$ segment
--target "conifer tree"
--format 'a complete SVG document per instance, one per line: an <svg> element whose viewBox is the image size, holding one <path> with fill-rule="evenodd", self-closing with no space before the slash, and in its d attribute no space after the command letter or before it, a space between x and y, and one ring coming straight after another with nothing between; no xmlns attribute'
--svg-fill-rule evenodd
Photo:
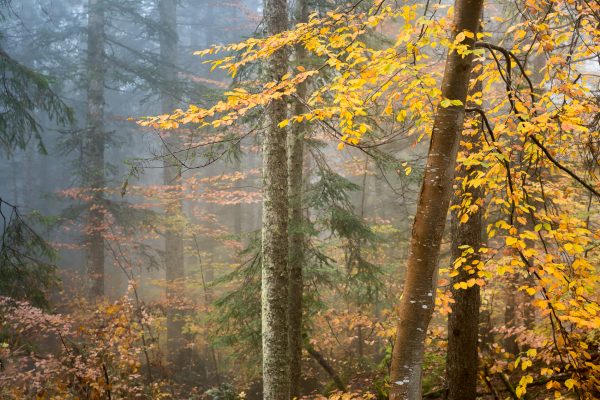
<svg viewBox="0 0 600 400"><path fill-rule="evenodd" d="M84 177L85 183L91 192L91 198L86 229L87 269L90 285L89 294L93 299L104 295L104 265L105 261L103 232L104 226L104 218L103 211L104 207L105 167L104 95L105 75L105 5L104 0L88 0L87 52L87 98L86 133L83 139L82 150L82 157L85 168Z"/></svg>
<svg viewBox="0 0 600 400"><path fill-rule="evenodd" d="M176 367L178 360L177 353L183 350L183 340L182 336L183 318L177 310L175 303L181 294L184 272L183 236L180 220L183 210L182 202L178 195L178 188L181 183L181 165L176 158L167 156L164 161L163 170L163 182L171 196L165 210L168 219L175 221L167 224L165 235L165 252L166 286L168 307L167 314L167 352L172 367ZM160 36L160 63L162 75L165 85L161 87L161 108L163 113L171 113L176 107L176 100L166 88L177 83L177 61L178 45L177 22L177 2L173 0L159 0L158 6L161 25ZM165 143L167 154L177 148L177 144L174 139L175 135L167 136Z"/></svg>

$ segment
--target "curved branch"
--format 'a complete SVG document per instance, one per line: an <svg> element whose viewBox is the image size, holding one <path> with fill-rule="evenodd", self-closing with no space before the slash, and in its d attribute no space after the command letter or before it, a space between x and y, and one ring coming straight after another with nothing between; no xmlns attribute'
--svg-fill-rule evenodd
<svg viewBox="0 0 600 400"><path fill-rule="evenodd" d="M501 52L504 56L507 61L507 69L510 68L509 63L512 58L517 65L524 79L526 80L530 90L530 95L533 103L534 99L534 86L531 80L527 74L524 67L523 63L518 59L514 53L503 47L486 42L476 42L473 47L486 48L492 50L496 50Z"/></svg>
<svg viewBox="0 0 600 400"><path fill-rule="evenodd" d="M537 145L551 162L557 167L566 173L578 182L587 189L593 194L600 199L600 192L593 187L587 182L580 177L571 170L560 163L538 139L534 135L529 135L529 137L533 143Z"/></svg>

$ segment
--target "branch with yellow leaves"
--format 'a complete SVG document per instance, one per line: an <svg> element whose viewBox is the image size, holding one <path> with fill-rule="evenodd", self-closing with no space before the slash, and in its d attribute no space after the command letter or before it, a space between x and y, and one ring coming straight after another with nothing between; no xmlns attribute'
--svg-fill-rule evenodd
<svg viewBox="0 0 600 400"><path fill-rule="evenodd" d="M529 88L532 105L535 101L535 95L534 86L525 69L523 64L514 53L500 46L484 42L476 42L474 47L485 48L491 51L500 72L501 66L493 51L499 51L504 55L506 62L505 61L506 77L502 76L506 83L506 89L508 98L511 105L511 111L515 110L514 101L514 95L512 92L511 67L511 59L514 60L527 84ZM558 161L544 145L541 141L531 134L526 137L531 140L557 168L566 173L592 193L598 198L600 198L600 192L573 171ZM477 112L487 121L487 118L482 110L478 109L471 109L469 110ZM524 122L523 118L517 114L519 121ZM489 128L489 122L486 122L486 126Z"/></svg>

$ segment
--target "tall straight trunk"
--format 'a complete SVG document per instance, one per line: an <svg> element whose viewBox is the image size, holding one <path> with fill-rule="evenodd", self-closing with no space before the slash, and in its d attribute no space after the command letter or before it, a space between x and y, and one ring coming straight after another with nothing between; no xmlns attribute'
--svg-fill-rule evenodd
<svg viewBox="0 0 600 400"><path fill-rule="evenodd" d="M452 253L452 261L462 257L462 251L461 246L469 246L475 251L460 268L458 276L453 277L451 286L454 302L452 306L452 311L448 318L448 344L446 370L446 376L448 384L447 400L475 400L477 396L479 317L481 301L480 286L475 285L466 289L454 288L455 283L463 282L477 276L468 272L464 267L468 266L473 267L473 262L480 261L479 248L483 245L482 228L483 191L480 186L476 188L467 186L464 190L457 190L454 197L454 204L460 207L464 199L471 205L479 205L477 211L469 215L469 219L464 223L460 223L458 213L453 213L451 221ZM461 151L466 154L471 146L471 151L476 152L481 149L481 131L482 125L480 121L467 134L463 135ZM460 189L462 181L471 177L481 169L477 166L468 167L463 165L457 172L457 185ZM480 92L482 88L481 81L477 81L473 88L473 92Z"/></svg>
<svg viewBox="0 0 600 400"><path fill-rule="evenodd" d="M86 263L89 285L89 294L91 298L96 298L104 295L104 265L105 261L103 229L104 223L103 209L104 203L103 189L105 185L104 164L105 137L104 126L104 97L105 63L104 49L105 45L105 25L104 4L103 0L88 0L88 6L87 71L88 75L86 127L87 131L82 144L82 157L84 170L84 183L92 192L91 197L90 210L87 217L86 242Z"/></svg>
<svg viewBox="0 0 600 400"><path fill-rule="evenodd" d="M290 372L290 398L299 398L301 394L300 382L301 378L301 366L303 341L302 332L302 326L303 306L302 302L303 292L303 272L305 239L303 232L302 196L303 192L303 176L304 142L305 126L300 124L294 124L293 129L288 137L289 156L288 161L289 184L288 191L290 212L289 261L289 334ZM297 0L295 13L297 23L308 22L308 6L306 0ZM304 47L299 45L295 49L296 56L298 64L303 65L306 61L306 53ZM295 116L307 111L300 100L296 100L293 105ZM307 90L306 82L302 82L297 88L297 96L301 99L305 99Z"/></svg>
<svg viewBox="0 0 600 400"><path fill-rule="evenodd" d="M180 298L183 287L184 271L183 236L180 225L176 222L167 224L165 236L166 295L168 304L167 311L167 356L170 363L175 367L178 362L178 355L183 349L183 318L174 303ZM174 89L177 78L177 72L176 67L178 42L176 12L177 8L177 0L159 0L158 5L161 25L160 38L160 57L163 86L161 90L161 107L163 113L171 113L176 107L177 101L169 91ZM177 198L178 187L181 183L181 167L178 161L172 157L167 157L164 162L163 169L163 182L168 187L175 187L175 189L169 189L169 199L165 209L166 217L181 216L183 212L183 202ZM167 146L177 148L177 141L175 137L170 137L165 140Z"/></svg>
<svg viewBox="0 0 600 400"><path fill-rule="evenodd" d="M262 337L263 363L263 399L268 400L288 400L290 394L288 340L288 272L287 268L288 256L288 225L287 168L281 168L287 164L286 131L277 125L286 118L286 100L277 100L270 103L266 111L267 125L263 139L263 185L262 246ZM266 34L270 36L282 32L288 28L287 0L264 0L263 9ZM280 50L268 58L265 63L266 77L267 81L278 81L287 71L287 51Z"/></svg>
<svg viewBox="0 0 600 400"><path fill-rule="evenodd" d="M360 220L366 223L365 218L365 213L368 197L368 190L367 181L368 173L369 157L365 155L364 166L364 170L362 180L362 185L360 205ZM363 328L361 324L356 325L356 351L359 363L363 364L364 358L364 347ZM357 254L359 258L362 257L362 250L363 240L359 239L357 246ZM358 307L359 317L362 313L362 308L364 304L362 299L358 299Z"/></svg>
<svg viewBox="0 0 600 400"><path fill-rule="evenodd" d="M390 400L421 399L421 379L425 337L434 307L434 294L436 289L437 271L441 240L443 233L450 201L457 152L463 124L465 110L463 106L438 107L435 117L425 173L412 230L404 289L398 312L397 334L391 364L391 377ZM463 57L452 51L447 57L442 86L442 97L454 100L461 100L465 105L473 55ZM476 33L484 0L456 0L455 4L453 37L465 30ZM474 40L467 38L464 43L472 47Z"/></svg>

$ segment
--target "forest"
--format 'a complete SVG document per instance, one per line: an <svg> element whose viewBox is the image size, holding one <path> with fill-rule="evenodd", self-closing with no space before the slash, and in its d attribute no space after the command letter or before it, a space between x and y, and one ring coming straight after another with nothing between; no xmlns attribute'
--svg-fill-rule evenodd
<svg viewBox="0 0 600 400"><path fill-rule="evenodd" d="M0 400L32 399L347 400L476 400L600 399L600 1L585 0L0 0Z"/></svg>

